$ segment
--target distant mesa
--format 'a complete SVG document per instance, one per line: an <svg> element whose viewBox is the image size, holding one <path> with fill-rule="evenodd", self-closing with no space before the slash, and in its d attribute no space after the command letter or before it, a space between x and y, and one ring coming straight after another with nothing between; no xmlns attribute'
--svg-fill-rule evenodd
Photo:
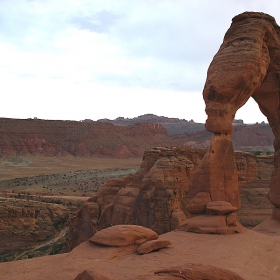
<svg viewBox="0 0 280 280"><path fill-rule="evenodd" d="M124 158L141 157L146 149L157 146L166 147L185 145L195 148L208 148L210 141L211 133L205 129L204 124L196 123L192 120L188 121L175 118L159 117L155 115L150 114L131 119L126 119L121 117L115 120L109 121L102 120L94 121L87 119L83 121L66 121L34 119L18 119L0 118L0 156L5 157L11 155L30 155L63 156L71 155L75 156ZM273 142L274 136L269 125L265 123L250 125L244 124L242 120L233 120L234 130L232 137L235 149L246 150L262 150L273 151Z"/></svg>

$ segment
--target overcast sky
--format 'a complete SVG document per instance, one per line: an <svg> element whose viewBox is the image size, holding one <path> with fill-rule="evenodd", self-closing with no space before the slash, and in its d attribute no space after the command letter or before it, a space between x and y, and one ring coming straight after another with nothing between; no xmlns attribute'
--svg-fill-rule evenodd
<svg viewBox="0 0 280 280"><path fill-rule="evenodd" d="M1 110L0 117L75 120L126 117L136 117L143 114L150 113L157 115L204 122L206 118L202 93L209 64L222 42L225 33L230 26L232 17L245 11L259 11L269 13L280 23L280 0L274 0L180 0L71 0L0 0L0 70ZM237 113L236 118L240 118L249 123L266 120L259 110L255 102L251 100Z"/></svg>

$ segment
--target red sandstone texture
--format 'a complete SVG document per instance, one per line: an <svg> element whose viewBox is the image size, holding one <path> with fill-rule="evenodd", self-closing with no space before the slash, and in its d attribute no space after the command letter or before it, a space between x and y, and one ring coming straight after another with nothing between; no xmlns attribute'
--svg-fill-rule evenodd
<svg viewBox="0 0 280 280"><path fill-rule="evenodd" d="M120 179L113 179L104 184L97 194L88 200L71 221L68 243L68 248L70 250L79 244L89 239L98 230L106 228L113 225L128 224L140 225L151 229L155 231L159 234L173 230L183 221L186 219L186 206L188 199L189 184L193 171L205 154L205 150L194 150L187 147L179 147L171 149L161 148L147 150L143 157L143 161L138 171L133 175L129 175Z"/></svg>
<svg viewBox="0 0 280 280"><path fill-rule="evenodd" d="M168 136L167 132L161 125L148 123L135 124L130 126L116 126L110 123L98 122L57 121L35 119L25 120L0 118L0 157L4 157L14 155L32 155L65 156L70 155L79 156L112 157L118 158L141 157L147 148L159 146L172 146L173 141Z"/></svg>
<svg viewBox="0 0 280 280"><path fill-rule="evenodd" d="M139 245L145 243L146 241L158 239L158 234L152 230L141 226L135 225L118 225L110 227L97 232L93 237L88 240L91 242L108 246L119 247L123 247L131 245Z"/></svg>
<svg viewBox="0 0 280 280"><path fill-rule="evenodd" d="M160 234L173 230L186 219L187 213L200 214L205 214L212 211L216 214L225 214L224 223L233 226L237 226L237 216L230 212L238 210L228 202L224 201L217 204L212 202L209 192L200 193L190 200L189 187L194 174L206 152L205 150L194 150L187 147L177 147L171 149L162 148L147 150L143 157L143 161L138 171L123 178L113 179L104 184L96 195L88 200L71 221L68 243L68 250L89 239L99 230L113 225L126 224L137 224L150 228ZM261 216L261 220L256 217L249 221L247 217L251 217L250 209L259 205L266 210L272 208L265 196L271 172L271 162L265 165L262 161L257 163L257 159L253 154L241 152L235 152L237 165L238 179L244 209L241 216L246 216L246 224L253 226L263 221L266 217ZM255 191L256 188L262 190L262 195ZM237 231L233 227L229 231Z"/></svg>
<svg viewBox="0 0 280 280"><path fill-rule="evenodd" d="M200 165L195 171L190 188L190 194L193 199L201 192L209 192L212 201L225 201L230 203L233 207L240 208L240 202L238 190L238 177L231 136L233 129L232 123L237 110L244 105L251 96L255 99L261 110L267 118L275 137L274 145L275 151L275 169L272 176L268 198L274 206L280 208L280 189L279 185L280 177L280 143L279 95L280 85L280 43L279 28L273 17L262 13L246 12L233 18L231 26L225 35L224 40L218 52L214 57L209 67L203 93L208 117L205 125L207 130L214 133L208 150Z"/></svg>
<svg viewBox="0 0 280 280"><path fill-rule="evenodd" d="M165 248L147 254L139 255L136 251L135 245L124 247L111 247L95 244L91 242L84 242L68 253L14 262L0 263L0 270L1 279L10 280L21 279L26 280L49 279L65 280L74 279L86 269L92 277L99 275L100 279L115 279L123 280L140 279L188 279L187 273L193 273L201 277L193 279L209 279L208 276L215 277L210 279L234 279L259 280L264 279L279 280L280 274L279 264L280 260L279 253L280 249L279 232L280 227L278 222L271 227L271 236L251 230L246 230L242 233L229 235L203 234L197 234L179 231L174 231L161 235L158 240L169 240L172 244ZM201 275L205 271L208 277ZM187 272L187 267L193 270ZM268 230L269 225L265 224Z"/></svg>

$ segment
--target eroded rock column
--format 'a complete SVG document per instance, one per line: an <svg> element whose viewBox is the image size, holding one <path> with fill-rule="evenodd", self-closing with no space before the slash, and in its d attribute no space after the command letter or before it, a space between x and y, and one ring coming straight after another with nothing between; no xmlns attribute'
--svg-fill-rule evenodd
<svg viewBox="0 0 280 280"><path fill-rule="evenodd" d="M262 112L266 115L275 136L275 167L268 196L275 207L273 217L280 220L280 147L277 143L280 138L279 103L280 81L280 51L279 28L273 17L262 13L246 12L233 18L231 26L225 35L224 40L218 52L214 57L208 69L206 82L203 92L203 96L206 106L207 120L205 125L207 130L214 133L209 150L194 174L190 188L190 200L187 209L191 214L188 220L178 229L197 232L230 233L239 231L239 225L236 212L240 207L238 184L237 169L230 135L233 131L232 122L238 109L244 105L251 96L256 100Z"/></svg>

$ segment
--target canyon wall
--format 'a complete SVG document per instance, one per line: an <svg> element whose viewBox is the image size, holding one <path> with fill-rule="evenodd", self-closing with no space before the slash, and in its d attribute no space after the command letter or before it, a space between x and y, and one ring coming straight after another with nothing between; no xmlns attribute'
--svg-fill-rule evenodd
<svg viewBox="0 0 280 280"><path fill-rule="evenodd" d="M64 227L68 226L69 210L64 206L51 203L47 203L35 201L30 201L23 199L0 199L0 249L1 261L8 259L13 259L15 251L16 252L26 251L32 249L39 244L48 241L61 231Z"/></svg>
<svg viewBox="0 0 280 280"><path fill-rule="evenodd" d="M116 126L110 123L98 122L57 121L34 119L25 120L0 118L0 158L17 155L34 155L57 156L65 156L69 155L80 156L107 157L119 158L140 157L147 148L158 146L172 146L173 141L169 138L165 129L160 124L144 123L135 124L128 126Z"/></svg>

